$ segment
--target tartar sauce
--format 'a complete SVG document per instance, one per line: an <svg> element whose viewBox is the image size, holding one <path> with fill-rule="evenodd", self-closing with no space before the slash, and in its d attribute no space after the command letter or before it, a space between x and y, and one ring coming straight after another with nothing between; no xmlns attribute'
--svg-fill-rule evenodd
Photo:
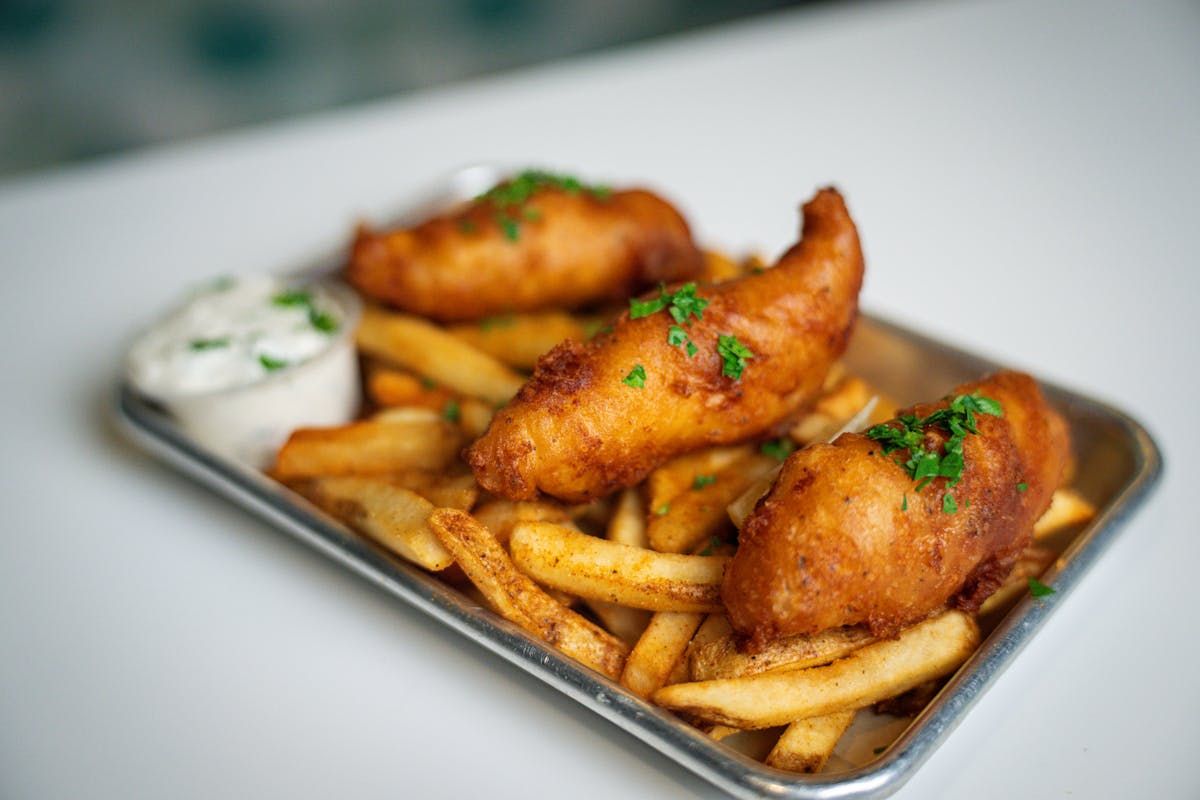
<svg viewBox="0 0 1200 800"><path fill-rule="evenodd" d="M133 344L125 361L128 379L140 392L161 403L189 435L217 452L257 467L269 466L279 446L296 427L338 425L354 417L360 404L357 364L352 335L361 311L361 302L350 288L334 283L318 283L298 287L264 275L233 281L224 281L194 293L187 302L143 333Z"/></svg>
<svg viewBox="0 0 1200 800"><path fill-rule="evenodd" d="M345 314L325 290L315 285L300 289L288 288L277 279L261 276L234 281L223 281L199 292L187 303L140 338L130 352L129 367L131 380L144 392L153 396L201 393L233 388L253 383L281 369L304 363L328 348L344 322Z"/></svg>

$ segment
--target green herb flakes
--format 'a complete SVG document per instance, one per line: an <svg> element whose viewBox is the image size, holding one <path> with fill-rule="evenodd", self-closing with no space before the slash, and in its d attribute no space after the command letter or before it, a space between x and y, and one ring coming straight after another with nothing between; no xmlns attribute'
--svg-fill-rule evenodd
<svg viewBox="0 0 1200 800"><path fill-rule="evenodd" d="M700 490L716 481L716 475L709 475L699 474L694 477L692 488L694 490Z"/></svg>
<svg viewBox="0 0 1200 800"><path fill-rule="evenodd" d="M717 350L723 361L721 374L736 381L742 377L747 361L755 357L754 353L748 348L737 340L736 336L730 336L722 334L718 337Z"/></svg>
<svg viewBox="0 0 1200 800"><path fill-rule="evenodd" d="M208 339L194 339L189 344L190 349L194 351L203 351L224 348L228 346L230 342L229 336L220 338Z"/></svg>
<svg viewBox="0 0 1200 800"><path fill-rule="evenodd" d="M1028 583L1030 594L1035 598L1042 598L1056 593L1056 590L1042 583L1035 578L1029 576Z"/></svg>
<svg viewBox="0 0 1200 800"><path fill-rule="evenodd" d="M646 373L644 368L640 363L632 369L626 377L622 379L622 383L631 387L640 389L645 387Z"/></svg>
<svg viewBox="0 0 1200 800"><path fill-rule="evenodd" d="M760 452L781 462L785 461L795 448L795 444L789 437L781 437L781 438L765 442L760 445Z"/></svg>
<svg viewBox="0 0 1200 800"><path fill-rule="evenodd" d="M274 358L265 354L260 354L258 359L261 366L268 371L274 371L288 366L288 362L284 360Z"/></svg>
<svg viewBox="0 0 1200 800"><path fill-rule="evenodd" d="M451 398L446 403L442 411L442 417L447 421L455 423L461 419L461 410L459 402L455 399Z"/></svg>

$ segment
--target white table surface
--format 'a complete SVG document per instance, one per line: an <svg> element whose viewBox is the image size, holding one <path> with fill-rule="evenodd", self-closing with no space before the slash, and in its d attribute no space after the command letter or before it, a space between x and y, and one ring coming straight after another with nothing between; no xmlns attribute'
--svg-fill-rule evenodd
<svg viewBox="0 0 1200 800"><path fill-rule="evenodd" d="M0 796L17 798L404 797L696 797L717 793L621 731L124 444L107 424L119 355L129 333L186 287L214 275L288 268L315 251L343 244L355 219L382 213L453 167L482 159L554 166L601 179L647 179L681 202L705 242L777 252L794 236L798 202L827 181L842 187L859 222L869 257L864 307L1118 405L1141 419L1159 439L1168 466L1158 491L1025 651L899 797L1197 797L1200 784L1194 764L1200 708L1196 488L1200 263L1195 256L1200 200L1200 4L1042 1L997 3L877 3L801 11L571 62L0 185L0 235L4 256L0 588Z"/></svg>

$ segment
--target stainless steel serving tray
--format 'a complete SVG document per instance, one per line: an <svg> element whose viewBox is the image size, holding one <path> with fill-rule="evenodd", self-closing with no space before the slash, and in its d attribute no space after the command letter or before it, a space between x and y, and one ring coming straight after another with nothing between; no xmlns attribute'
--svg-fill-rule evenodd
<svg viewBox="0 0 1200 800"><path fill-rule="evenodd" d="M1045 383L1048 397L1070 422L1077 463L1074 487L1098 508L1096 518L1066 542L1061 556L1041 579L1057 591L1044 599L1023 598L992 630L980 648L887 751L863 766L832 774L805 776L770 768L709 737L601 675L565 657L423 571L389 555L262 474L217 456L183 435L168 417L123 382L118 388L117 415L123 427L138 445L401 599L557 689L733 796L744 798L772 797L818 800L885 797L898 789L954 728L1119 533L1156 483L1162 468L1158 448L1143 427L1127 415L1103 403ZM845 359L849 369L896 402L907 403L938 396L950 388L998 368L998 364L945 345L869 315L863 316ZM414 213L472 196L493 182L498 172L489 167L460 171ZM321 264L304 272L322 272Z"/></svg>

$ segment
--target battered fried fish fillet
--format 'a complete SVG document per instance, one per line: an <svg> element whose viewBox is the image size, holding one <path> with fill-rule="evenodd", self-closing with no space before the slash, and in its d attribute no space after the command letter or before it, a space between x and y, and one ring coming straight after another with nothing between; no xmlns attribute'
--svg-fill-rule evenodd
<svg viewBox="0 0 1200 800"><path fill-rule="evenodd" d="M624 313L611 330L588 343L563 342L539 361L533 376L466 454L480 486L513 499L529 499L541 492L573 502L585 501L637 483L659 464L676 455L704 446L740 441L768 431L816 395L831 364L843 353L857 315L863 263L857 232L839 193L825 188L804 207L803 237L771 269L730 282L698 289L692 299L687 287L657 298L677 297L671 305L636 319ZM705 302L699 317L672 318Z"/></svg>
<svg viewBox="0 0 1200 800"><path fill-rule="evenodd" d="M456 213L435 217L412 228L380 233L364 228L358 231L346 272L347 280L365 295L410 312L444 321L469 320L502 313L579 306L604 300L619 299L658 283L685 280L702 270L703 256L693 243L686 221L669 202L642 189L608 193L543 173L524 173L513 181L503 184Z"/></svg>
<svg viewBox="0 0 1200 800"><path fill-rule="evenodd" d="M982 381L958 387L950 397L979 395L999 402L1002 415L974 414L978 433L963 436L961 481L952 486L940 476L920 490L903 463L912 455L908 448L885 454L880 435L844 434L831 444L818 444L796 452L787 460L775 484L743 524L737 553L726 570L722 594L732 626L747 637L750 650L777 637L865 623L875 635L887 636L949 604L972 613L1000 584L1031 539L1032 525L1047 508L1069 458L1070 445L1065 421L1047 404L1032 377L1003 371ZM921 427L925 452L938 455L951 434L936 423ZM950 398L902 412L923 420L937 410L950 408ZM889 429L904 432L904 422L892 421Z"/></svg>

